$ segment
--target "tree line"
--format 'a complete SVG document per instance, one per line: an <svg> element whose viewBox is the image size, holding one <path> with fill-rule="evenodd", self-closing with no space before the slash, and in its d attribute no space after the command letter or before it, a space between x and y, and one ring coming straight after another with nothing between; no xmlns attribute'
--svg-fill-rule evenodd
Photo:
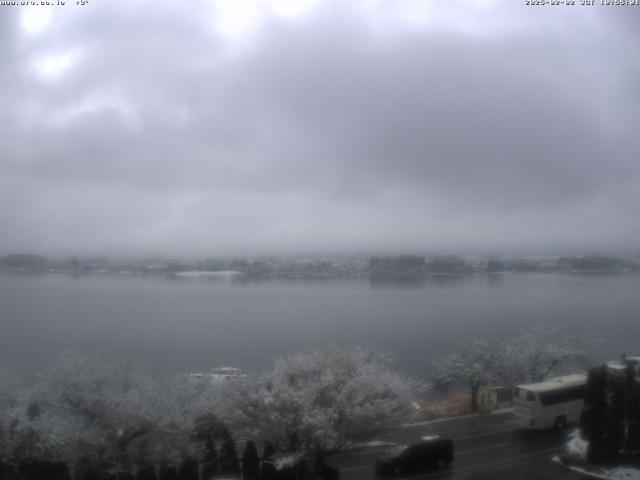
<svg viewBox="0 0 640 480"><path fill-rule="evenodd" d="M276 457L276 450L270 442L265 443L261 457L255 442L247 440L241 460L237 455L235 443L226 428L222 433L222 445L217 452L213 438L203 441L201 458L186 453L178 463L166 461L155 465L146 459L116 463L105 460L99 461L87 456L80 457L73 466L60 459L40 458L27 456L10 461L0 460L0 479L5 480L207 480L235 478L245 480L337 480L340 472L324 464L324 457L320 454L315 457L315 465L311 468L302 454L291 454L286 457Z"/></svg>
<svg viewBox="0 0 640 480"><path fill-rule="evenodd" d="M33 384L23 385L8 370L0 371L0 478L37 478L33 471L48 471L44 478L65 478L72 473L75 479L101 478L118 479L145 478L207 479L222 474L254 478L257 471L264 478L297 478L314 468L303 468L306 454L314 455L341 448L351 441L394 422L411 410L417 383L392 370L390 356L369 349L332 347L279 359L270 371L218 382L181 375L153 375L131 360L108 361L95 356L66 353L37 375ZM232 432L263 444L264 451L256 468L257 450L255 442L246 442L242 463L238 461ZM319 464L315 470L332 473L329 468Z"/></svg>
<svg viewBox="0 0 640 480"><path fill-rule="evenodd" d="M385 256L322 258L308 258L274 257L255 259L240 258L232 259L211 258L192 261L160 258L150 258L134 260L118 260L101 257L93 258L79 258L74 256L66 259L55 259L32 254L11 254L0 256L0 269L78 273L105 272L118 273L122 272L157 275L173 275L180 272L197 271L213 272L231 270L243 273L248 277L298 276L321 274L328 275L351 275L367 273L376 275L400 274L404 275L520 272L609 272L640 271L640 265L637 258L622 258L600 255L568 256L553 258L467 258L457 255L436 255L428 257L413 254Z"/></svg>
<svg viewBox="0 0 640 480"><path fill-rule="evenodd" d="M35 376L32 383L22 384L10 371L0 369L0 460L5 472L23 473L45 464L62 470L56 475L66 475L62 465L76 478L91 478L98 469L118 479L151 478L195 478L195 472L206 477L244 472L246 479L259 470L261 475L291 473L290 463L298 465L305 454L318 455L338 450L402 420L415 409L415 399L427 390L425 383L406 377L392 368L392 356L369 348L332 346L279 359L269 371L215 382L205 377L152 374L131 359L109 361L100 357L69 352L62 355ZM558 329L543 325L507 339L472 339L460 345L456 350L435 360L430 376L434 389L464 385L472 391L472 410L478 410L477 395L480 386L511 385L534 381L587 363L595 345L591 338L565 335ZM254 441L246 443L242 463L238 461L233 435ZM265 449L256 468L257 448L255 441ZM321 464L315 470L325 471Z"/></svg>

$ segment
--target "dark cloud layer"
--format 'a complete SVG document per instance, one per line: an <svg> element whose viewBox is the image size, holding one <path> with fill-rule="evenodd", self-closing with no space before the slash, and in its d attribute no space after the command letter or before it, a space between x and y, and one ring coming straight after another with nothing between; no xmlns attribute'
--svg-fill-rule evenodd
<svg viewBox="0 0 640 480"><path fill-rule="evenodd" d="M636 48L639 8L528 9L509 2L422 2L432 7L426 17L399 12L419 2L321 2L294 18L273 15L275 0L261 4L254 27L240 24L234 32L223 3L197 2L191 6L95 1L84 7L57 8L42 30L29 32L21 8L7 7L0 11L0 100L3 106L0 151L0 251L33 250L48 252L218 254L352 251L497 251L506 249L535 252L572 249L636 249L640 231L639 96L640 62Z"/></svg>

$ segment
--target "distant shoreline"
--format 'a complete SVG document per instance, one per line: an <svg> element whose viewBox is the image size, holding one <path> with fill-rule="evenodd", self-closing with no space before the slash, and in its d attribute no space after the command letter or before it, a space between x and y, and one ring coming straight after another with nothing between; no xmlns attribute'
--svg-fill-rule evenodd
<svg viewBox="0 0 640 480"><path fill-rule="evenodd" d="M103 257L54 259L32 254L13 254L0 257L0 269L13 271L83 274L90 273L124 275L144 275L167 276L179 278L212 278L243 277L248 278L369 276L375 278L428 278L436 276L462 276L472 274L541 273L612 274L640 272L640 256L631 256L623 258L601 255L557 257L464 257L457 255L441 255L429 257L418 255L339 257L284 257L225 259L209 258L194 260L155 257L124 260L116 260Z"/></svg>
<svg viewBox="0 0 640 480"><path fill-rule="evenodd" d="M239 275L243 275L243 272L235 271L231 270L215 271L202 271L196 270L194 271L188 271L178 272L174 274L175 276L192 278L207 277L226 277Z"/></svg>
<svg viewBox="0 0 640 480"><path fill-rule="evenodd" d="M217 271L205 271L201 270L170 272L163 271L111 270L106 269L88 270L13 268L0 268L0 273L15 274L36 274L83 276L114 276L170 278L187 280L210 279L226 279L239 278L260 280L279 279L310 279L369 278L375 280L416 280L434 278L455 278L484 276L491 277L499 277L513 275L547 274L568 275L614 275L639 274L640 271L631 269L607 270L536 270L508 271L493 272L481 271L449 272L309 272L283 272L255 273L229 270Z"/></svg>

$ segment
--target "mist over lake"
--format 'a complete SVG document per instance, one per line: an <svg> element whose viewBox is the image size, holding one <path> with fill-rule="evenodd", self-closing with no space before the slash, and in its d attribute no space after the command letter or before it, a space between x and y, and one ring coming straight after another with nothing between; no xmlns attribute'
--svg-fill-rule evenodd
<svg viewBox="0 0 640 480"><path fill-rule="evenodd" d="M110 356L131 355L158 371L205 371L222 364L257 370L268 369L275 358L332 343L370 345L395 353L397 367L413 375L426 374L434 357L447 352L464 338L479 336L509 336L537 323L561 324L567 334L593 334L603 339L602 356L606 358L640 351L640 294L640 274L586 275L552 273L403 277L308 278L253 280L242 277L201 280L137 276L0 273L0 362L26 374L44 366L56 355L68 349L98 353Z"/></svg>

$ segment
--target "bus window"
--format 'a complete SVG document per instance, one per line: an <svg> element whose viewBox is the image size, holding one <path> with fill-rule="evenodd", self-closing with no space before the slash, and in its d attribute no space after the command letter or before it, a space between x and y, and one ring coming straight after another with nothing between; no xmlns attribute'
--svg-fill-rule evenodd
<svg viewBox="0 0 640 480"><path fill-rule="evenodd" d="M584 400L586 389L586 385L577 385L579 386L570 387L541 393L540 396L541 402L543 406L547 406L574 401Z"/></svg>

